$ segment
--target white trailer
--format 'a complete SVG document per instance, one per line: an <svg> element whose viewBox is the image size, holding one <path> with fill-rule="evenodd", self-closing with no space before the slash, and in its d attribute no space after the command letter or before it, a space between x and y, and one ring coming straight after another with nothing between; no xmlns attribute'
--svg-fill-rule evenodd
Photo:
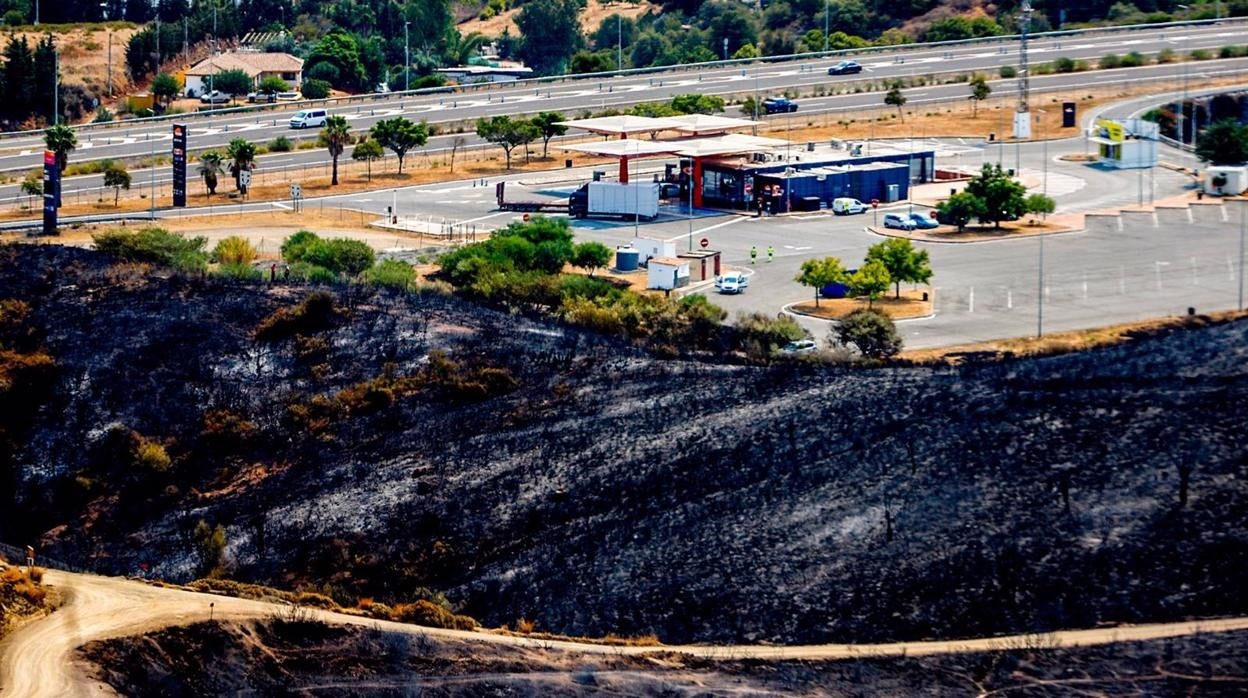
<svg viewBox="0 0 1248 698"><path fill-rule="evenodd" d="M569 201L571 214L576 217L597 216L613 216L623 218L631 218L635 217L650 220L657 216L659 208L660 184L652 182L622 183L597 181L588 183L572 195Z"/></svg>

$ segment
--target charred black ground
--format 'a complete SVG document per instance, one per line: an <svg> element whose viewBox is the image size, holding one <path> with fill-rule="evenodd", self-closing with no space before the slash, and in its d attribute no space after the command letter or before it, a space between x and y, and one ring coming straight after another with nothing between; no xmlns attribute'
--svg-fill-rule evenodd
<svg viewBox="0 0 1248 698"><path fill-rule="evenodd" d="M664 360L554 323L496 312L453 298L337 287L257 286L188 278L139 267L114 267L93 253L49 247L0 247L0 299L25 303L22 326L56 365L55 380L26 384L0 401L22 423L3 464L17 497L3 503L5 540L41 539L44 552L88 568L186 579L220 565L229 576L284 586L315 585L341 598L369 596L390 604L440 588L465 612L491 625L532 618L540 629L577 634L657 634L663 641L866 641L978 635L1248 612L1248 470L1243 443L1248 325L1241 323L1183 331L1083 354L954 368L855 369Z"/></svg>

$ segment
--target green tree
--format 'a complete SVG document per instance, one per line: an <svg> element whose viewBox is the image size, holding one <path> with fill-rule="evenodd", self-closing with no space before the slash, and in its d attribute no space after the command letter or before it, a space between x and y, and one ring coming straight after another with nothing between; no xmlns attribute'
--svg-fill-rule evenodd
<svg viewBox="0 0 1248 698"><path fill-rule="evenodd" d="M180 86L177 78L166 72L160 72L153 79L150 86L151 92L161 103L167 105L179 94Z"/></svg>
<svg viewBox="0 0 1248 698"><path fill-rule="evenodd" d="M681 114L712 114L724 112L725 100L721 97L712 95L690 94L682 94L673 97L670 104L675 112Z"/></svg>
<svg viewBox="0 0 1248 698"><path fill-rule="evenodd" d="M884 293L892 282L892 278L883 263L877 260L868 260L847 280L852 295L860 297L865 295L868 299L868 307L872 307L874 300Z"/></svg>
<svg viewBox="0 0 1248 698"><path fill-rule="evenodd" d="M604 244L592 241L575 245L570 261L571 265L588 270L591 277L596 269L605 267L610 263L611 255L611 250Z"/></svg>
<svg viewBox="0 0 1248 698"><path fill-rule="evenodd" d="M29 172L20 185L21 192L31 198L28 206L33 207L33 197L42 197L43 193L42 177L40 173L36 172Z"/></svg>
<svg viewBox="0 0 1248 698"><path fill-rule="evenodd" d="M984 215L984 202L978 197L964 191L954 194L937 205L937 209L942 218L957 226L959 232L964 231L966 225L973 219L977 219Z"/></svg>
<svg viewBox="0 0 1248 698"><path fill-rule="evenodd" d="M969 83L971 93L969 97L973 104L973 116L977 116L979 103L987 99L990 95L992 90L985 77L985 76L976 73Z"/></svg>
<svg viewBox="0 0 1248 698"><path fill-rule="evenodd" d="M476 131L477 135L488 142L496 144L504 149L507 169L511 169L511 159L512 151L515 147L529 143L539 137L540 133L537 127L529 121L523 120L513 120L510 116L500 115L489 118L479 118L476 123Z"/></svg>
<svg viewBox="0 0 1248 698"><path fill-rule="evenodd" d="M635 21L618 14L611 14L602 20L597 30L593 34L592 42L595 50L615 50L617 45L623 48L632 46L637 33L637 27Z"/></svg>
<svg viewBox="0 0 1248 698"><path fill-rule="evenodd" d="M894 81L885 96L884 101L885 105L893 106L897 108L899 118L904 122L904 116L902 110L907 101L907 97L903 94L901 81Z"/></svg>
<svg viewBox="0 0 1248 698"><path fill-rule="evenodd" d="M211 253L210 257L212 261L222 264L249 265L259 257L259 253L249 240L240 236L229 236L219 241Z"/></svg>
<svg viewBox="0 0 1248 698"><path fill-rule="evenodd" d="M428 127L424 122L416 123L404 117L395 117L390 119L379 121L370 130L371 137L382 146L394 152L398 160L398 172L402 174L405 155L413 148L424 146L428 140Z"/></svg>
<svg viewBox="0 0 1248 698"><path fill-rule="evenodd" d="M1198 135L1196 140L1195 153L1200 160L1215 166L1226 165L1237 165L1248 161L1248 126L1241 125L1237 119L1229 118L1215 122Z"/></svg>
<svg viewBox="0 0 1248 698"><path fill-rule="evenodd" d="M747 43L742 46L731 55L733 59L738 60L758 58L762 55L760 50L753 44Z"/></svg>
<svg viewBox="0 0 1248 698"><path fill-rule="evenodd" d="M883 312L868 308L860 308L848 314L839 321L834 329L836 339L843 345L854 346L864 356L874 359L886 359L901 351L902 341L891 318Z"/></svg>
<svg viewBox="0 0 1248 698"><path fill-rule="evenodd" d="M75 149L78 143L75 132L69 127L63 124L59 124L46 129L44 139L47 149L54 152L57 166L60 172L64 172L67 166L69 154Z"/></svg>
<svg viewBox="0 0 1248 698"><path fill-rule="evenodd" d="M221 152L214 150L210 150L200 154L198 159L200 163L199 172L203 180L209 196L215 195L218 182L218 178L223 172L223 164L225 157Z"/></svg>
<svg viewBox="0 0 1248 698"><path fill-rule="evenodd" d="M334 31L322 37L306 58L304 66L305 75L317 79L325 80L337 88L347 90L358 90L366 83L367 75L361 58L359 45L355 38L346 32Z"/></svg>
<svg viewBox="0 0 1248 698"><path fill-rule="evenodd" d="M737 3L706 3L703 7L704 14L712 5L717 5L716 10L707 27L707 37L710 49L718 59L726 58L734 51L747 44L756 44L758 40L758 26L749 9Z"/></svg>
<svg viewBox="0 0 1248 698"><path fill-rule="evenodd" d="M981 173L967 183L965 191L981 200L983 205L982 212L976 217L982 222L991 222L998 229L1002 220L1014 220L1025 214L1026 210L1024 197L1026 193L1025 187L1006 174L998 164L984 163Z"/></svg>
<svg viewBox="0 0 1248 698"><path fill-rule="evenodd" d="M960 16L954 16L936 20L930 24L924 35L924 41L931 42L950 41L1001 35L1004 31L1001 26L989 17L981 16L970 19Z"/></svg>
<svg viewBox="0 0 1248 698"><path fill-rule="evenodd" d="M1053 198L1046 195L1037 193L1027 196L1024 202L1024 208L1026 213L1031 214L1039 214L1046 217L1055 211L1056 203Z"/></svg>
<svg viewBox="0 0 1248 698"><path fill-rule="evenodd" d="M831 283L844 283L848 275L840 259L836 257L830 256L821 259L815 258L804 260L801 265L799 274L794 278L799 284L812 287L814 291L814 298L818 308L821 289Z"/></svg>
<svg viewBox="0 0 1248 698"><path fill-rule="evenodd" d="M276 94L288 91L290 87L288 83L280 77L275 75L271 75L262 79L257 88L258 93L265 95L271 100Z"/></svg>
<svg viewBox="0 0 1248 698"><path fill-rule="evenodd" d="M543 159L548 157L548 144L553 137L564 135L569 128L558 123L566 120L563 114L559 112L546 111L535 116L529 121L539 130L543 143Z"/></svg>
<svg viewBox="0 0 1248 698"><path fill-rule="evenodd" d="M928 251L915 249L910 240L903 238L889 238L870 247L866 256L866 261L879 261L888 272L896 288L895 297L900 298L900 286L902 282L917 283L928 283L932 275Z"/></svg>
<svg viewBox="0 0 1248 698"><path fill-rule="evenodd" d="M212 85L214 89L230 95L232 100L238 95L244 95L251 91L254 85L252 78L244 71L240 69L230 69L216 73L212 79Z"/></svg>
<svg viewBox="0 0 1248 698"><path fill-rule="evenodd" d="M331 115L326 118L324 129L320 132L320 140L326 147L331 158L331 186L339 185L338 170L338 160L344 151L347 144L351 142L350 126L346 118L340 115Z"/></svg>
<svg viewBox="0 0 1248 698"><path fill-rule="evenodd" d="M120 190L123 189L129 190L131 186L131 175L122 164L116 163L110 163L103 172L103 183L105 187L112 187L115 191L115 207L118 206Z"/></svg>
<svg viewBox="0 0 1248 698"><path fill-rule="evenodd" d="M565 72L570 57L584 45L578 17L581 10L580 0L532 0L523 5L515 20L523 38L520 48L520 58L539 75L549 75Z"/></svg>
<svg viewBox="0 0 1248 698"><path fill-rule="evenodd" d="M241 138L235 138L230 141L227 147L227 157L231 160L230 172L234 179L236 188L241 194L246 194L246 188L242 183L241 172L254 170L257 149L255 145Z"/></svg>
<svg viewBox="0 0 1248 698"><path fill-rule="evenodd" d="M443 56L447 65L455 66L466 65L473 58L479 56L481 47L488 42L488 38L480 32L474 32L464 35L457 30L452 29L447 34L443 51Z"/></svg>
<svg viewBox="0 0 1248 698"><path fill-rule="evenodd" d="M366 162L367 178L371 183L371 162L384 158L384 151L382 145L372 138L367 138L356 145L352 153L352 159L356 161L362 161Z"/></svg>
<svg viewBox="0 0 1248 698"><path fill-rule="evenodd" d="M329 96L331 86L329 82L313 78L309 78L304 80L301 86L301 93L304 98L309 99L324 99Z"/></svg>
<svg viewBox="0 0 1248 698"><path fill-rule="evenodd" d="M568 65L568 72L572 74L606 73L616 70L616 59L613 53L606 51L592 52L585 50L579 50L571 58Z"/></svg>

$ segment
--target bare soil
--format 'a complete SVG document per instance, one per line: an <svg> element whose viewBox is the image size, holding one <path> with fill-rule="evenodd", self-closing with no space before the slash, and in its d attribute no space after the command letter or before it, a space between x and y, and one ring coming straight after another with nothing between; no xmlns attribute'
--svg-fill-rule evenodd
<svg viewBox="0 0 1248 698"><path fill-rule="evenodd" d="M930 290L914 289L902 290L900 298L895 297L891 290L880 298L875 300L870 306L885 313L895 320L921 317L931 314L934 301L934 292ZM825 298L819 300L817 305L813 299L791 305L788 309L794 312L824 319L838 319L854 311L868 307L867 301L862 299L848 298L837 299ZM923 299L925 292L928 296L928 300Z"/></svg>
<svg viewBox="0 0 1248 698"><path fill-rule="evenodd" d="M1089 648L1068 648L1052 645L1044 635L1017 645L1004 644L996 651L951 655L823 661L774 661L696 658L674 653L657 652L642 656L598 656L550 649L506 647L424 636L414 637L365 628L292 621L275 618L237 622L205 622L138 636L88 643L76 654L91 676L123 695L220 695L230 693L287 693L351 695L532 695L557 696L680 695L822 696L827 695L982 695L995 692L1036 697L1070 693L1105 695L1241 695L1248 687L1248 632L1203 635Z"/></svg>
<svg viewBox="0 0 1248 698"><path fill-rule="evenodd" d="M599 0L590 0L579 15L582 32L588 35L596 31L604 19L615 14L635 20L649 11L659 15L662 11L662 6L647 0L636 2L615 2ZM521 8L513 8L488 19L473 18L458 25L460 32L466 35L472 32L479 32L488 37L497 37L506 29L514 36L521 35L515 21Z"/></svg>

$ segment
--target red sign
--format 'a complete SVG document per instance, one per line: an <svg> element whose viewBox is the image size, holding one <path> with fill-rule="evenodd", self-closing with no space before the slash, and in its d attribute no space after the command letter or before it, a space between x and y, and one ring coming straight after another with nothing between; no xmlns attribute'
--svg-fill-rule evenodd
<svg viewBox="0 0 1248 698"><path fill-rule="evenodd" d="M879 203L879 199L872 199L870 203L873 208L878 208Z"/></svg>
<svg viewBox="0 0 1248 698"><path fill-rule="evenodd" d="M527 213L523 214L522 219L523 221L528 222L530 219L530 214Z"/></svg>
<svg viewBox="0 0 1248 698"><path fill-rule="evenodd" d="M49 150L45 150L44 157L44 165L56 165L56 152Z"/></svg>
<svg viewBox="0 0 1248 698"><path fill-rule="evenodd" d="M700 239L699 243L702 248L705 248L709 246L709 239L704 237Z"/></svg>
<svg viewBox="0 0 1248 698"><path fill-rule="evenodd" d="M937 219L938 215L937 210L933 209L929 211L929 217L932 219Z"/></svg>

